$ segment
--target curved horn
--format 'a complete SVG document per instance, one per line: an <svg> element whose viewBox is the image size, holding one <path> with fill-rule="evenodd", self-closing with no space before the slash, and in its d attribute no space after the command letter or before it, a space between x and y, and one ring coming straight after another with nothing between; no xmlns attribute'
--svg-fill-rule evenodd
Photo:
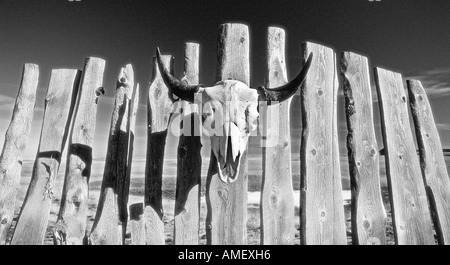
<svg viewBox="0 0 450 265"><path fill-rule="evenodd" d="M305 79L309 69L311 65L313 54L311 53L308 58L305 64L297 76L293 80L286 84L275 88L266 88L262 86L258 87L258 91L263 98L270 103L273 101L278 103L288 99L295 94L298 89L298 87L302 84Z"/></svg>
<svg viewBox="0 0 450 265"><path fill-rule="evenodd" d="M173 75L171 75L164 65L162 61L160 51L158 47L156 49L156 56L158 67L164 82L171 92L181 99L193 103L194 101L194 95L199 91L200 85L188 85L175 78Z"/></svg>

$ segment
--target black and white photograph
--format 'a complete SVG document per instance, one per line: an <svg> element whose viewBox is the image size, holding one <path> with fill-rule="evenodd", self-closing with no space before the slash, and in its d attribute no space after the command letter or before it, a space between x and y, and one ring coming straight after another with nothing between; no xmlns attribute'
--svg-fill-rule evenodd
<svg viewBox="0 0 450 265"><path fill-rule="evenodd" d="M283 0L277 1L207 0L0 0L0 7L0 216L0 245L151 245L143 252L162 253L177 262L280 261L284 251L293 255L305 245L450 245L450 2L441 0ZM115 255L106 249L105 255Z"/></svg>

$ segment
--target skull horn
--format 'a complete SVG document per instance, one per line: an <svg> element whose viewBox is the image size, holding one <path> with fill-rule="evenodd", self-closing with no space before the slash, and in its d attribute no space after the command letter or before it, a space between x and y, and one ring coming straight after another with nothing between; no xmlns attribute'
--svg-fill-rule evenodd
<svg viewBox="0 0 450 265"><path fill-rule="evenodd" d="M169 89L171 93L175 94L178 97L183 100L193 103L195 94L199 91L200 85L189 85L182 82L177 79L172 75L169 72L164 65L161 58L161 54L159 49L157 46L156 51L156 55L158 66L160 72L164 82Z"/></svg>
<svg viewBox="0 0 450 265"><path fill-rule="evenodd" d="M258 87L258 91L264 100L268 101L268 103L275 102L279 103L289 98L296 93L296 92L305 79L309 69L311 65L313 54L311 53L308 58L305 64L298 75L294 79L288 83L284 85L280 86L276 88L266 88L262 86Z"/></svg>

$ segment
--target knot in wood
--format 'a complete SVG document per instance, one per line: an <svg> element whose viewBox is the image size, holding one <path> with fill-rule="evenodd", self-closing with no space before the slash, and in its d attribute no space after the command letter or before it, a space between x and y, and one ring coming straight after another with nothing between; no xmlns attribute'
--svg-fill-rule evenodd
<svg viewBox="0 0 450 265"><path fill-rule="evenodd" d="M363 226L365 230L369 230L371 226L371 224L368 220L364 220L366 221L363 221Z"/></svg>
<svg viewBox="0 0 450 265"><path fill-rule="evenodd" d="M323 222L326 220L326 214L327 216L326 210L319 210L319 219L322 223Z"/></svg>
<svg viewBox="0 0 450 265"><path fill-rule="evenodd" d="M278 196L276 194L272 194L271 197L271 203L274 208L276 208L278 204Z"/></svg>
<svg viewBox="0 0 450 265"><path fill-rule="evenodd" d="M179 158L184 158L187 152L187 148L184 146L180 147L178 150L178 154Z"/></svg>
<svg viewBox="0 0 450 265"><path fill-rule="evenodd" d="M227 200L227 192L223 190L218 190L217 193L219 197L225 200Z"/></svg>
<svg viewBox="0 0 450 265"><path fill-rule="evenodd" d="M161 97L162 91L161 93L161 88L157 87L156 86L154 93L154 97L156 100L159 99L160 95Z"/></svg>

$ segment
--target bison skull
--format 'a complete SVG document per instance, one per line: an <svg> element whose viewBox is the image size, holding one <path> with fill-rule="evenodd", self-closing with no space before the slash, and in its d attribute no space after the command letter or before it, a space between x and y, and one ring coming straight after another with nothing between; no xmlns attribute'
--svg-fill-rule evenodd
<svg viewBox="0 0 450 265"><path fill-rule="evenodd" d="M271 89L260 86L256 89L249 88L245 83L235 80L229 80L221 81L210 87L204 87L200 85L188 85L174 78L167 70L162 63L159 48L156 53L159 70L166 85L173 94L182 99L192 103L196 102L202 104L203 126L210 137L211 141L211 147L217 161L217 168L218 174L222 181L231 183L235 181L239 175L240 162L242 154L246 151L249 136L256 128L259 115L258 110L258 103L263 100L268 102L268 104L275 104L283 101L294 95L298 88L304 80L312 61L312 53L309 57L299 74L290 82L280 87Z"/></svg>

